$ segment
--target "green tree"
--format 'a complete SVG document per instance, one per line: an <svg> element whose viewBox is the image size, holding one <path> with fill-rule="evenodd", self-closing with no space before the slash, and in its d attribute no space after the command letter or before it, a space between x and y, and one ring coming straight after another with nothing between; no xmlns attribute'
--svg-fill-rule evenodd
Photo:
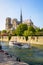
<svg viewBox="0 0 43 65"><path fill-rule="evenodd" d="M7 33L7 31L6 30L2 30L2 33Z"/></svg>
<svg viewBox="0 0 43 65"><path fill-rule="evenodd" d="M16 30L16 34L20 36L22 36L25 30L29 29L28 28L27 24L19 24L19 25Z"/></svg>
<svg viewBox="0 0 43 65"><path fill-rule="evenodd" d="M29 26L28 29L28 31L32 31L34 34L35 30L33 26Z"/></svg>
<svg viewBox="0 0 43 65"><path fill-rule="evenodd" d="M7 34L7 31L6 30L2 30L1 33L2 34Z"/></svg>
<svg viewBox="0 0 43 65"><path fill-rule="evenodd" d="M32 32L34 31L32 31L27 30L23 32L25 33L23 35L25 36L26 40L28 40L28 36L32 36L36 34Z"/></svg>
<svg viewBox="0 0 43 65"><path fill-rule="evenodd" d="M23 35L26 37L31 36L36 34L32 31L27 30L23 32L25 33Z"/></svg>
<svg viewBox="0 0 43 65"><path fill-rule="evenodd" d="M43 28L39 29L43 32Z"/></svg>
<svg viewBox="0 0 43 65"><path fill-rule="evenodd" d="M27 41L28 39L28 30L25 30L23 34L25 37Z"/></svg>
<svg viewBox="0 0 43 65"><path fill-rule="evenodd" d="M28 35L28 30L25 30L23 34L26 38Z"/></svg>
<svg viewBox="0 0 43 65"><path fill-rule="evenodd" d="M16 35L16 31L14 30L12 30L12 35Z"/></svg>
<svg viewBox="0 0 43 65"><path fill-rule="evenodd" d="M40 28L36 28L36 30L35 28L36 32L40 32Z"/></svg>
<svg viewBox="0 0 43 65"><path fill-rule="evenodd" d="M36 28L36 33L35 34L36 36L40 36L41 34L41 29L40 28Z"/></svg>

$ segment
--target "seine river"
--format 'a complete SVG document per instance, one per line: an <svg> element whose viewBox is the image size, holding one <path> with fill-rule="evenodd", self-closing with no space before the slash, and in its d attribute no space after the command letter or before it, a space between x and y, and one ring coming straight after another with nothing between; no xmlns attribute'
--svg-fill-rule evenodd
<svg viewBox="0 0 43 65"><path fill-rule="evenodd" d="M15 56L20 58L21 60L22 61L23 61L31 65L43 65L43 47L42 49L35 47L30 48L32 49L26 48L28 49L24 48L17 48L16 46L14 47L15 46L11 47L9 46L7 42L0 42L2 45L3 50L7 51L8 53L15 57Z"/></svg>

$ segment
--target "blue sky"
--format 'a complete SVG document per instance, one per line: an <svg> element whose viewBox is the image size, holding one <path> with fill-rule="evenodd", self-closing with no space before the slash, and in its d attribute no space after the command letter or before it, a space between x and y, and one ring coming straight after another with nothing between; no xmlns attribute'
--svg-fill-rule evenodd
<svg viewBox="0 0 43 65"><path fill-rule="evenodd" d="M43 0L0 0L0 30L6 29L5 28L5 24L6 20L5 22L6 17L11 17L13 20L13 18L17 18L19 21L20 17L20 10L22 9L23 20L31 18L34 24L39 27L42 28L43 26Z"/></svg>

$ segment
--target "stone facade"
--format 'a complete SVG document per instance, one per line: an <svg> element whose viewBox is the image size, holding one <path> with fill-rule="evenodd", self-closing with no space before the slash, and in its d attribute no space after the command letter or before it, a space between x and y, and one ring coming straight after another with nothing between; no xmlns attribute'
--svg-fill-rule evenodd
<svg viewBox="0 0 43 65"><path fill-rule="evenodd" d="M24 21L22 19L22 11L21 9L20 20L19 22L16 18L12 19L9 17L6 18L6 22L5 26L6 30L15 30L20 23L23 23L28 25L29 26L33 26L35 29L36 27L33 23L31 19L28 19Z"/></svg>
<svg viewBox="0 0 43 65"><path fill-rule="evenodd" d="M6 18L6 30L15 30L21 22L19 21L15 18L11 20L11 18ZM34 26L32 27L37 28L33 23L31 19L28 19L26 20L21 23L26 24L29 26Z"/></svg>
<svg viewBox="0 0 43 65"><path fill-rule="evenodd" d="M32 44L36 44L43 45L43 36L28 36L28 40L26 42L26 38L23 36L12 36L10 40L10 41L14 41L23 43ZM0 36L0 41L8 42L9 41L8 36Z"/></svg>
<svg viewBox="0 0 43 65"><path fill-rule="evenodd" d="M6 27L6 30L11 30L12 26L11 22L11 18L9 17L7 17L6 20L6 25L5 23Z"/></svg>
<svg viewBox="0 0 43 65"><path fill-rule="evenodd" d="M7 17L6 20L6 24L5 27L6 25L6 30L12 30L16 29L19 24L23 22L22 19L22 11L21 9L20 20L19 22L15 17L12 21L10 17Z"/></svg>
<svg viewBox="0 0 43 65"><path fill-rule="evenodd" d="M33 26L33 23L31 19L27 19L23 22L29 26Z"/></svg>
<svg viewBox="0 0 43 65"><path fill-rule="evenodd" d="M21 22L19 21L15 18L11 20L11 18L7 17L6 20L6 25L5 23L6 28L5 26L6 30L15 30L17 27Z"/></svg>
<svg viewBox="0 0 43 65"><path fill-rule="evenodd" d="M9 41L8 36L0 36L0 41L7 42Z"/></svg>
<svg viewBox="0 0 43 65"><path fill-rule="evenodd" d="M35 26L31 19L27 19L22 23L29 25L27 26L33 26L36 30L37 26Z"/></svg>
<svg viewBox="0 0 43 65"><path fill-rule="evenodd" d="M13 19L12 22L12 29L16 29L17 27L20 23L21 22L16 19Z"/></svg>

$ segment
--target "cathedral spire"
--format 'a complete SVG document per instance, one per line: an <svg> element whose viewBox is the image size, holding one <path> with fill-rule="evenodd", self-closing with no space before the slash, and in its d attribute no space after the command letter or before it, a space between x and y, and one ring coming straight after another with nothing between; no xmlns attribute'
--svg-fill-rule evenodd
<svg viewBox="0 0 43 65"><path fill-rule="evenodd" d="M22 24L22 9L21 12L20 17L20 21Z"/></svg>

